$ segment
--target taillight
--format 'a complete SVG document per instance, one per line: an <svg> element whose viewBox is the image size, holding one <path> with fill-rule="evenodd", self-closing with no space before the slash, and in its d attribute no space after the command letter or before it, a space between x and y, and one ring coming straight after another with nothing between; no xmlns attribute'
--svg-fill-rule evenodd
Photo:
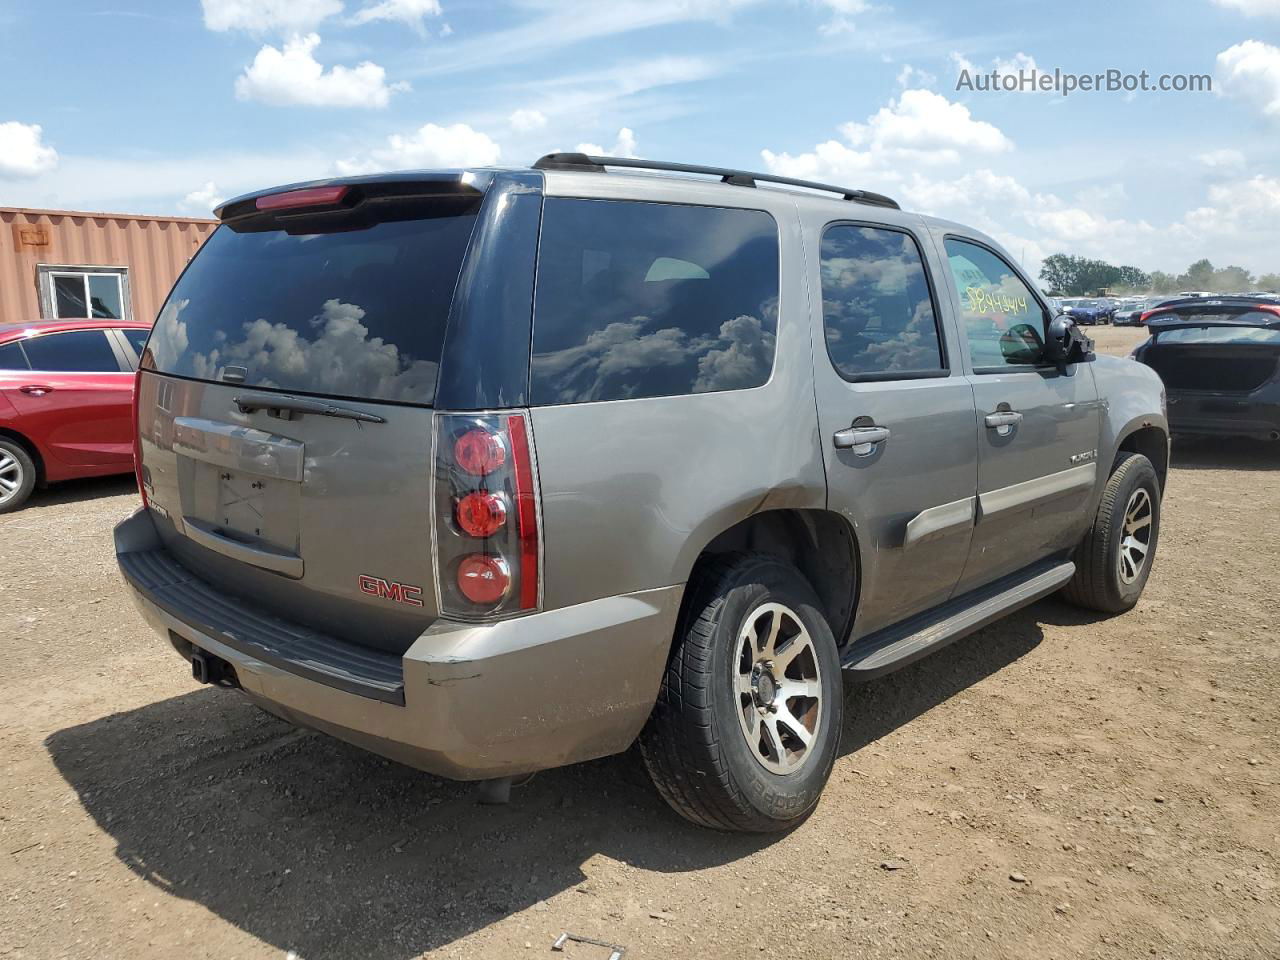
<svg viewBox="0 0 1280 960"><path fill-rule="evenodd" d="M139 421L140 395L143 368L139 367L135 374L133 389L131 421L132 426L133 456L135 471L135 475L143 507L149 509L149 503L142 456L141 437L141 431Z"/></svg>
<svg viewBox="0 0 1280 960"><path fill-rule="evenodd" d="M528 420L525 413L499 414L437 414L435 454L435 538L439 608L442 615L465 619L491 619L540 608L540 546L537 485Z"/></svg>

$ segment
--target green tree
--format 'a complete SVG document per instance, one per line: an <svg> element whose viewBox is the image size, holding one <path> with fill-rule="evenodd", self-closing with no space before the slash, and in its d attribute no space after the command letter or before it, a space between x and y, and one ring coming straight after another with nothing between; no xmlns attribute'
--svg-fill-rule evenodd
<svg viewBox="0 0 1280 960"><path fill-rule="evenodd" d="M1133 290L1146 289L1151 285L1151 276L1137 267L1125 265L1118 268L1119 274L1118 284L1122 286Z"/></svg>
<svg viewBox="0 0 1280 960"><path fill-rule="evenodd" d="M1211 262L1207 259L1201 259L1188 267L1187 271L1179 276L1177 280L1178 286L1185 290L1212 290L1216 272Z"/></svg>
<svg viewBox="0 0 1280 960"><path fill-rule="evenodd" d="M1276 293L1280 291L1280 273L1270 273L1259 276L1256 282L1256 286L1259 290Z"/></svg>
<svg viewBox="0 0 1280 960"><path fill-rule="evenodd" d="M1254 279L1252 274L1244 268L1232 265L1215 271L1213 290L1220 292L1233 293L1247 292L1254 287Z"/></svg>
<svg viewBox="0 0 1280 960"><path fill-rule="evenodd" d="M1150 274L1149 283L1149 289L1154 293L1168 293L1175 292L1178 287L1178 278L1168 273L1161 271L1154 271Z"/></svg>

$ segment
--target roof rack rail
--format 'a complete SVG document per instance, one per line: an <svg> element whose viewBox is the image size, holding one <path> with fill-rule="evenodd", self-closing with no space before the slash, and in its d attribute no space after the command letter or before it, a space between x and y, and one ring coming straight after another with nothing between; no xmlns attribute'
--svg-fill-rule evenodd
<svg viewBox="0 0 1280 960"><path fill-rule="evenodd" d="M533 164L534 169L568 171L605 172L607 167L626 168L707 175L719 177L723 183L756 188L758 182L770 183L840 194L845 200L900 210L899 204L891 198L874 192L843 187L817 182L727 168L639 159L588 155L575 152L546 154Z"/></svg>

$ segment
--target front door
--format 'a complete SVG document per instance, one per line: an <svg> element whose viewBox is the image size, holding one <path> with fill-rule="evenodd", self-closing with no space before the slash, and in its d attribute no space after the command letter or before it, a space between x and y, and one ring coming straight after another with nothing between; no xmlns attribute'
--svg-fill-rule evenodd
<svg viewBox="0 0 1280 960"><path fill-rule="evenodd" d="M977 471L972 388L949 359L954 353L932 283L928 246L917 239L918 222L904 217L905 225L835 223L813 229L812 242L820 250L821 316L814 320L823 340L814 344L814 377L831 508L849 519L857 535L861 560L856 639L947 600L960 577L969 548Z"/></svg>
<svg viewBox="0 0 1280 960"><path fill-rule="evenodd" d="M942 238L962 331L977 412L978 506L971 551L957 592L969 590L1074 547L1088 526L1088 506L1097 481L1101 410L1091 367L1086 363L1060 369L1045 359L1044 344L1049 314L1032 287L1002 255L982 242L948 235Z"/></svg>

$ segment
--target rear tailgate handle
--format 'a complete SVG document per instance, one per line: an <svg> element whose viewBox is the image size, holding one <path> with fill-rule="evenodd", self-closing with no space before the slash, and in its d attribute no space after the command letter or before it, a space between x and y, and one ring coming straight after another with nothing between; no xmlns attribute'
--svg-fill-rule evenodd
<svg viewBox="0 0 1280 960"><path fill-rule="evenodd" d="M211 524L188 516L183 516L184 531L188 538L206 548L229 558L284 575L293 579L300 579L305 573L304 559L296 554L260 545L249 544L226 536Z"/></svg>
<svg viewBox="0 0 1280 960"><path fill-rule="evenodd" d="M54 387L47 385L34 384L30 385L23 385L18 389L25 394L37 397L43 396L54 391Z"/></svg>

